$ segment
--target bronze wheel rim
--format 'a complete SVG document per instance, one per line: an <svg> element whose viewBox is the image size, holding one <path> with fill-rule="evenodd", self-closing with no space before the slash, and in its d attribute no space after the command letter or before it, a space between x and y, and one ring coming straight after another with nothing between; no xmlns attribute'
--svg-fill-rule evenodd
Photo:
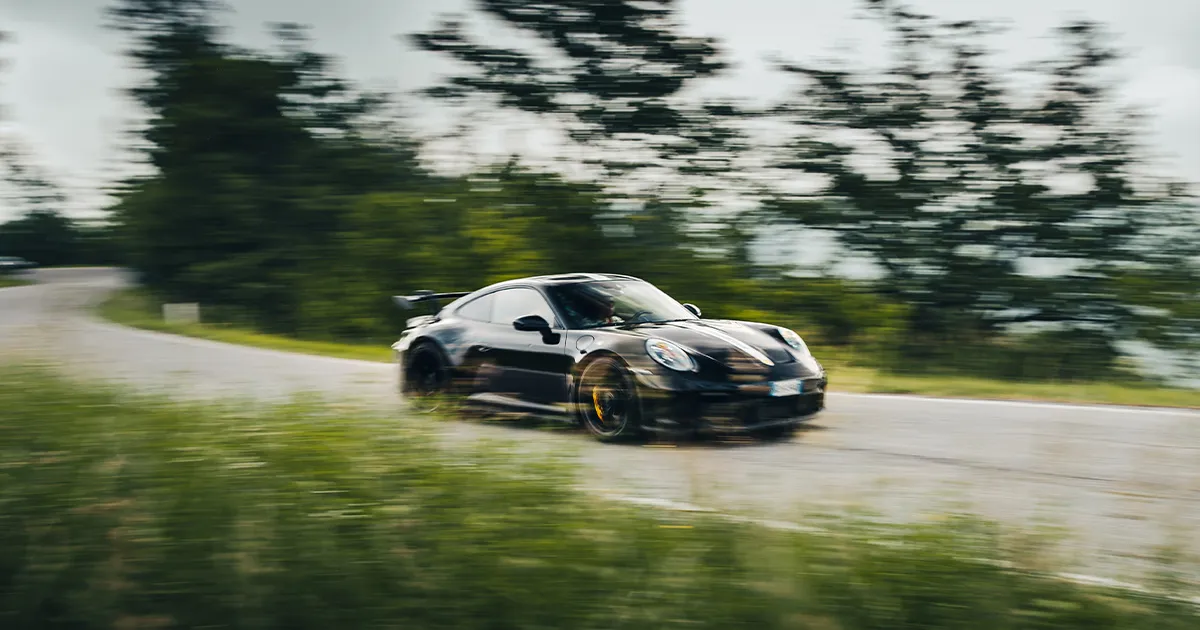
<svg viewBox="0 0 1200 630"><path fill-rule="evenodd" d="M584 381L582 405L584 410L584 417L591 431L601 436L610 437L620 434L628 424L635 400L629 385L620 376L616 368L607 365L601 373Z"/></svg>

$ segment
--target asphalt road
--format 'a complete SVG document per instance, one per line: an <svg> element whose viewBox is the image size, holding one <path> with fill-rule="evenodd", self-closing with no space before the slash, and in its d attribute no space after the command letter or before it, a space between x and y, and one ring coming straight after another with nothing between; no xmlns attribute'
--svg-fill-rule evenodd
<svg viewBox="0 0 1200 630"><path fill-rule="evenodd" d="M1200 558L1200 412L1180 410L955 400L830 393L827 411L789 442L745 445L700 444L666 448L597 444L581 433L488 425L466 420L446 426L454 436L514 436L531 448L574 448L580 450L588 487L616 496L698 505L732 513L800 522L802 511L862 505L904 518L952 506L1019 524L1042 522L1069 527L1081 572L1124 578L1158 544L1170 541ZM126 281L120 273L105 268L39 271L37 285L0 290L0 356L46 358L80 373L183 396L235 395L268 400L303 392L353 398L400 410L392 365L324 358L228 345L130 329L102 322L88 314L89 306Z"/></svg>

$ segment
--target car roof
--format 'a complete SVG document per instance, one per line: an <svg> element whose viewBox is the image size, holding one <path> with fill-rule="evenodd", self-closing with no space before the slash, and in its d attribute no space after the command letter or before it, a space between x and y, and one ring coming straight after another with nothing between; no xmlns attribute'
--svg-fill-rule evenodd
<svg viewBox="0 0 1200 630"><path fill-rule="evenodd" d="M506 288L517 286L538 286L543 287L599 281L623 281L646 282L645 280L629 275L609 273L579 272L571 273L531 276L511 279L494 283L475 290L447 304L445 308L454 310L482 295Z"/></svg>
<svg viewBox="0 0 1200 630"><path fill-rule="evenodd" d="M628 275L609 273L580 272L532 276L511 279L494 283L472 291L453 300L441 309L447 312L453 312L479 297L510 287L527 286L539 286L543 287L568 285L586 282L607 281L622 281L647 282L643 279Z"/></svg>
<svg viewBox="0 0 1200 630"><path fill-rule="evenodd" d="M633 276L620 274L606 273L580 272L581 273L570 273L533 276L512 279L492 284L477 291L491 290L516 285L528 285L549 286L598 281L630 281L645 282L641 279Z"/></svg>
<svg viewBox="0 0 1200 630"><path fill-rule="evenodd" d="M623 280L630 281L642 281L642 279L627 275L608 273L569 273L563 274L536 276L525 279L526 282L549 285L560 284L570 284L582 282Z"/></svg>

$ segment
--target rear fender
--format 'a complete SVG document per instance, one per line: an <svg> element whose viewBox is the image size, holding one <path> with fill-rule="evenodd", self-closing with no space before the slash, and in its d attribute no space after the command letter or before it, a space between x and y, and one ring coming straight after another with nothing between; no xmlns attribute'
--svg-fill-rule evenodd
<svg viewBox="0 0 1200 630"><path fill-rule="evenodd" d="M428 344L433 346L440 356L444 363L449 364L446 351L434 336L423 334L421 330L413 329L404 331L399 340L390 346L398 356L406 354L413 348L422 343Z"/></svg>
<svg viewBox="0 0 1200 630"><path fill-rule="evenodd" d="M417 334L417 331L406 331L405 335L391 346L393 350L398 370L398 377L402 388L410 359L410 351L420 345L429 345L439 357L444 369L452 380L459 378L458 371L449 359L446 349L432 336Z"/></svg>
<svg viewBox="0 0 1200 630"><path fill-rule="evenodd" d="M431 323L436 320L436 315L422 315L410 318L406 322L406 331L418 328L427 324Z"/></svg>
<svg viewBox="0 0 1200 630"><path fill-rule="evenodd" d="M438 315L430 314L411 317L406 320L406 325L399 338L391 347L394 353L398 355L405 352L414 344L422 340L429 340L440 346L432 337L426 335L429 326L439 321ZM445 349L438 347L445 354Z"/></svg>

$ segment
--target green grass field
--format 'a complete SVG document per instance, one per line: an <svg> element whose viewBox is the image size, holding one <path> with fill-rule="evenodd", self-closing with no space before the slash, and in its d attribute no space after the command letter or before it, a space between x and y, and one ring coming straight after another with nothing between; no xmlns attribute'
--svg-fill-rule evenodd
<svg viewBox="0 0 1200 630"><path fill-rule="evenodd" d="M207 405L174 403L62 378L42 369L0 366L0 628L512 628L921 629L1057 628L1189 630L1200 625L1197 608L1168 599L1078 585L1045 575L1053 556L1029 538L964 515L912 525L882 525L863 518L828 515L830 534L784 532L697 515L656 512L600 503L570 489L575 476L569 456L515 455L504 443L445 443L430 430L437 420L378 417L320 401L259 408L236 401Z"/></svg>
<svg viewBox="0 0 1200 630"><path fill-rule="evenodd" d="M831 391L867 393L896 393L943 397L1083 403L1118 404L1200 408L1200 390L1194 390L1099 382L1093 383L1073 383L1019 382L948 376L910 376L893 374L870 368L846 364L821 355L831 374ZM301 340L212 324L183 325L169 324L163 321L157 304L137 290L125 290L114 294L100 306L99 313L111 321L130 326L232 343L311 354L372 361L391 361L391 351L384 343L378 346Z"/></svg>
<svg viewBox="0 0 1200 630"><path fill-rule="evenodd" d="M25 279L6 275L0 275L0 288L3 288L28 285L32 283L30 281Z"/></svg>
<svg viewBox="0 0 1200 630"><path fill-rule="evenodd" d="M868 368L852 367L831 367L831 390L838 391L918 395L938 397L1055 402L1174 407L1200 409L1200 390L1097 382L1076 383L1066 382L1021 382L965 377L937 376L909 376L893 374Z"/></svg>
<svg viewBox="0 0 1200 630"><path fill-rule="evenodd" d="M99 306L98 314L111 321L128 326L224 342L271 349L341 358L383 362L391 361L392 353L387 345L372 345L301 340L282 336L265 334L240 328L215 324L185 324L169 323L163 320L159 304L138 290L123 290L114 293Z"/></svg>

